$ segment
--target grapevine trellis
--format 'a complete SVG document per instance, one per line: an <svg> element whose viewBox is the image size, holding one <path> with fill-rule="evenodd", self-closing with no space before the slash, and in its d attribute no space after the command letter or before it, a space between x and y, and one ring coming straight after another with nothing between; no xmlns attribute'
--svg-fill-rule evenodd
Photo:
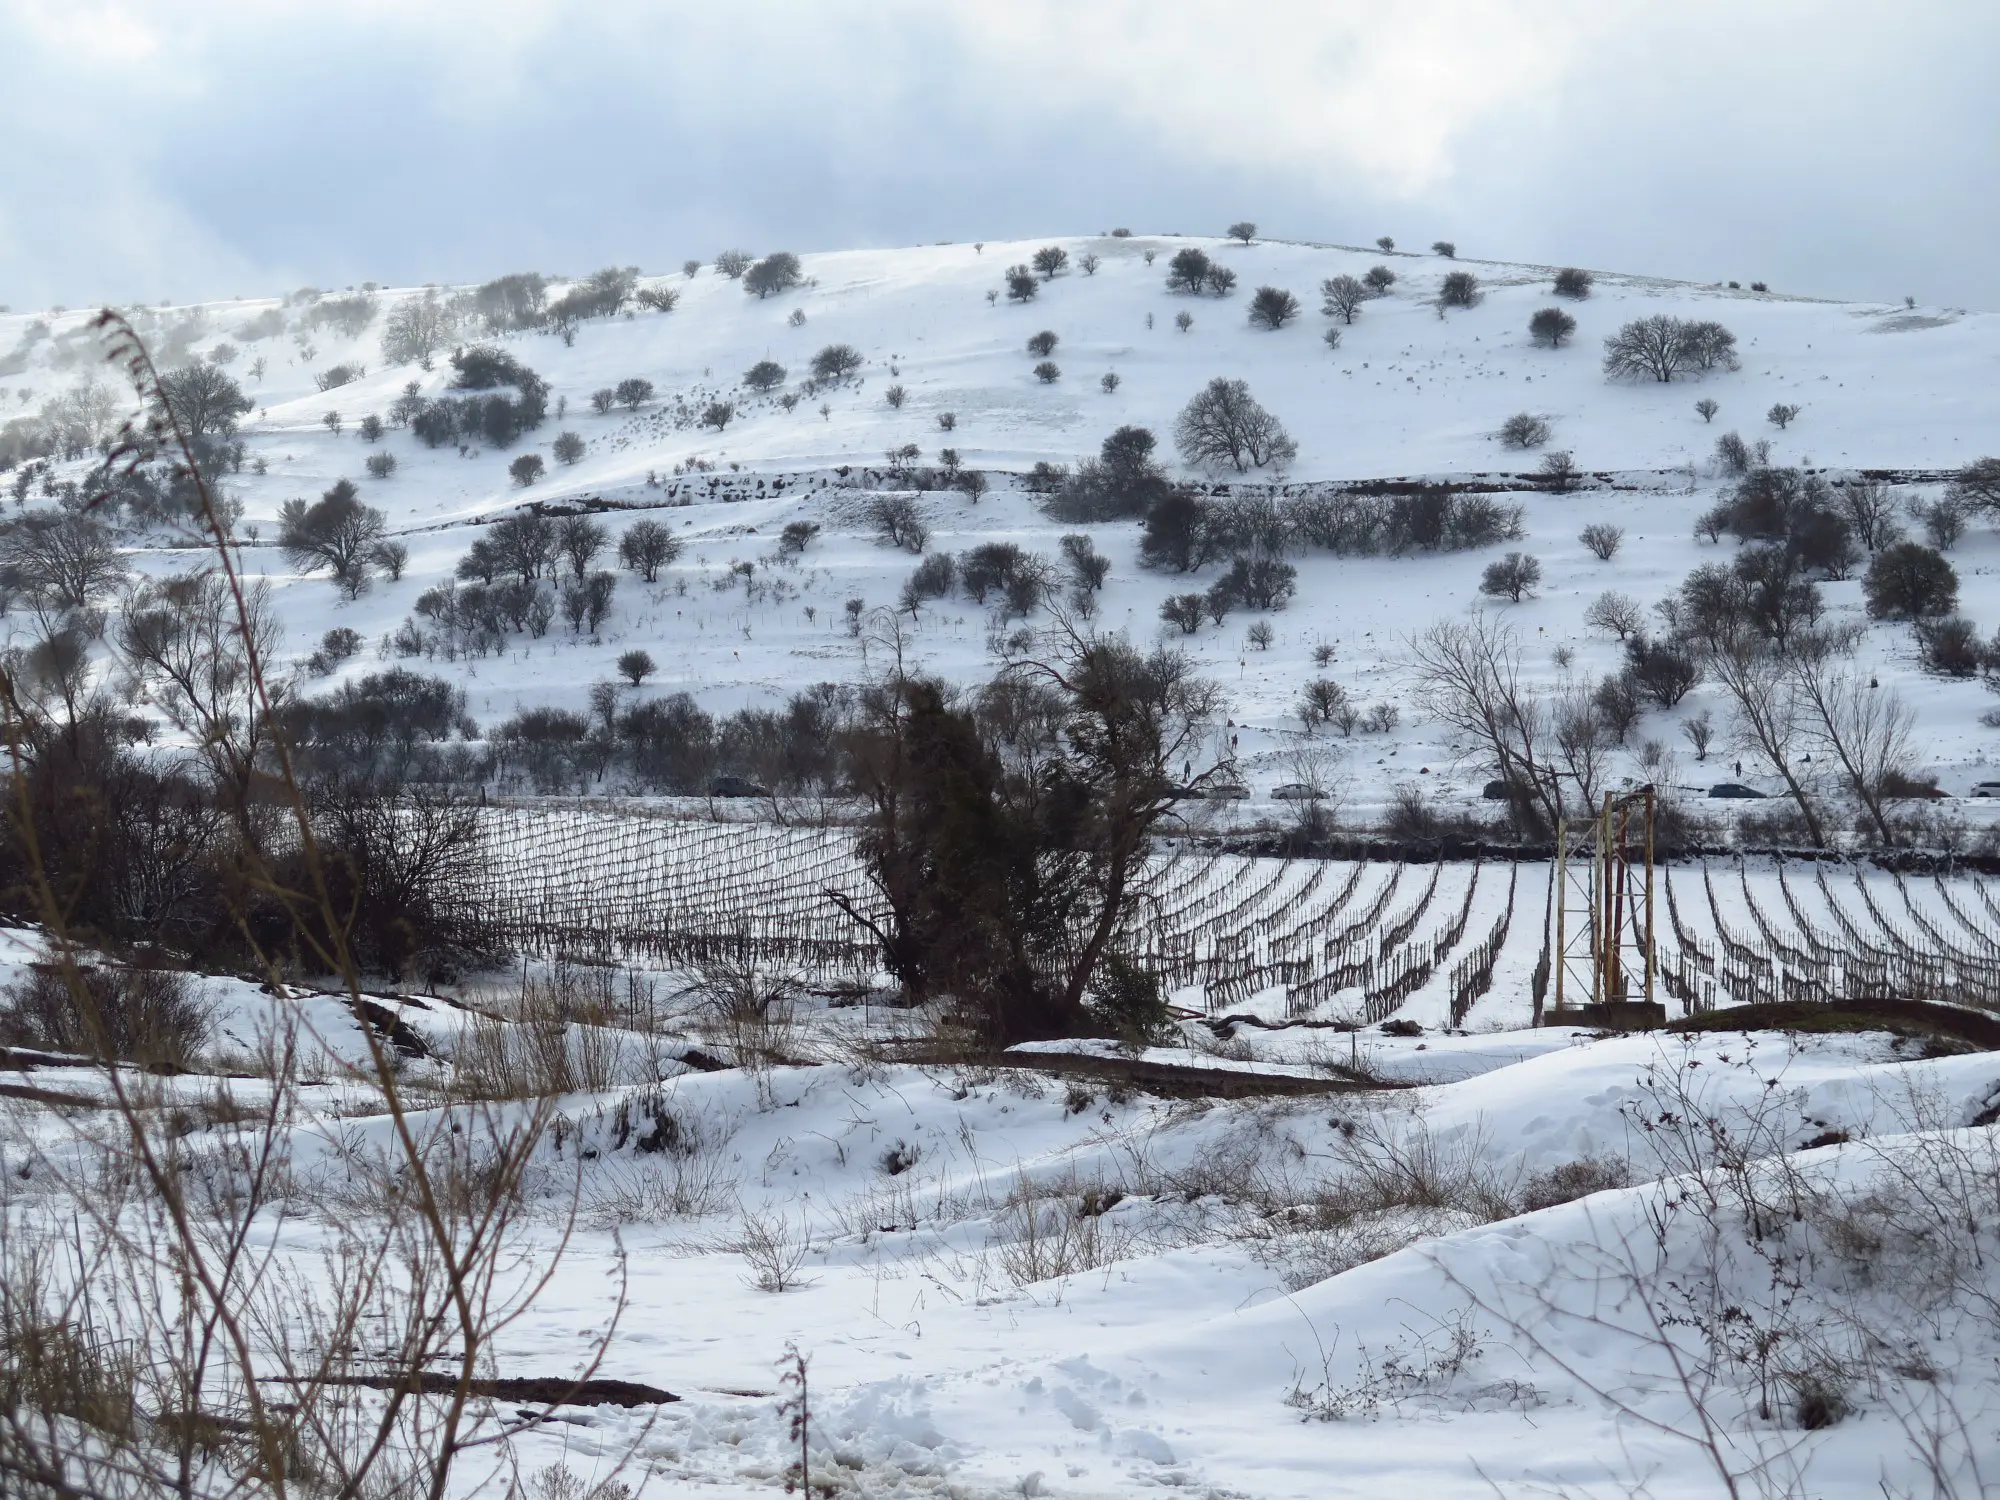
<svg viewBox="0 0 2000 1500"><path fill-rule="evenodd" d="M1533 1013L1530 980L1547 981L1550 865L1415 864L1245 857L1182 846L1153 859L1136 917L1119 941L1173 990L1218 1015L1270 1000L1284 1016L1374 1023L1400 1011L1439 1026L1523 1024ZM531 954L675 966L730 956L793 967L820 979L867 981L881 966L876 936L832 894L872 921L886 916L854 849L853 831L640 816L629 812L494 807L482 810L483 872L467 899L500 935ZM1665 917L1657 936L1659 982L1671 1007L1685 1013L1731 1003L1917 998L2000 1010L2000 897L1976 876L1918 876L1854 865L1761 861L1683 865L1662 871Z"/></svg>

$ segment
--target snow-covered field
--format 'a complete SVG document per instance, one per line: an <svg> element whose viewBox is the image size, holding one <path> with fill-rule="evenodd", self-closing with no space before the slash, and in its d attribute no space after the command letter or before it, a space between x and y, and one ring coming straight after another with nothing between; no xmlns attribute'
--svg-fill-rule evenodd
<svg viewBox="0 0 2000 1500"><path fill-rule="evenodd" d="M413 381L426 396L443 392L453 372L387 363L379 346L384 319L415 290L382 291L374 320L354 338L304 324L310 304L263 300L146 310L141 329L176 360L236 350L230 370L258 406L241 427L250 463L227 487L243 508L244 566L276 588L290 658L303 661L330 627L353 627L371 648L312 689L381 668L389 636L488 522L526 503L605 502L616 533L646 514L685 539L684 555L650 588L628 575L600 632L517 635L502 656L409 663L464 680L475 719L489 728L526 703L578 708L624 650L646 648L660 669L633 697L690 691L712 712L772 702L815 681L855 682L881 666L846 628L845 601L892 608L915 559L875 540L858 486L884 487L884 453L913 444L931 466L948 446L995 485L977 505L952 490L918 496L935 553L1003 539L1050 556L1062 531L1012 479L1042 460L1074 465L1121 423L1151 427L1171 468L1177 468L1169 435L1175 413L1212 376L1242 378L1299 442L1292 481L1532 473L1541 455L1503 448L1498 428L1515 412L1540 414L1590 478L1576 494L1523 493L1527 550L1544 566L1538 595L1492 609L1518 631L1530 680L1547 687L1617 669L1618 643L1585 627L1584 605L1609 588L1650 606L1696 565L1734 552L1695 540L1693 522L1719 495L1712 444L1726 430L1770 442L1772 463L1945 473L2000 446L2000 319L1986 312L1849 304L1600 272L1586 301L1553 298L1550 268L1299 244L1111 237L1063 240L1071 265L1026 305L988 296L1041 242L805 255L806 286L761 300L709 268L645 279L680 291L678 308L584 321L571 346L551 332L510 333L497 341L543 377L565 410L510 448L426 446L393 425L377 445L357 431ZM1472 609L1492 550L1399 558L1298 556L1299 591L1262 650L1247 641L1254 611L1175 639L1228 689L1236 761L1255 795L1290 778L1298 688L1309 676L1333 676L1359 705L1396 704L1398 727L1337 742L1344 801L1363 820L1405 782L1472 804L1481 774L1414 704L1401 647L1411 631ZM324 576L298 578L273 545L279 506L353 478L411 551L406 576L345 603ZM1899 689L1917 711L1922 765L1960 796L1991 770L1980 686L1922 676L1907 626L1870 627L1858 662ZM1601 339L1629 319L1659 312L1720 321L1737 335L1743 367L1665 384L1608 381L1600 369ZM81 313L0 316L1 409L29 415L97 370ZM1159 604L1190 581L1140 570L1133 521L1088 528L1112 564L1098 623L1149 640L1163 633ZM1672 711L1651 711L1613 759L1615 773L1703 788L1728 772L1694 762L1677 724L1723 702L1705 685ZM909 625L912 664L967 681L992 670L986 612L957 595L925 606ZM1985 628L2000 622L1999 538L1978 521L1954 552L1963 609ZM1326 348L1317 283L1379 263L1401 279ZM1168 258L1193 243L1239 275L1230 298L1175 296L1164 284ZM852 381L821 386L787 410L818 348L849 342L867 361ZM1246 322L1249 290L1264 283L1294 291L1306 312L1276 333ZM1454 268L1480 277L1483 300L1440 318L1433 304L1440 278ZM651 381L656 395L635 410L592 411L589 394L632 376ZM1530 312L1560 302L1580 325L1559 350L1529 339ZM1057 333L1058 381L1042 384L1024 342L1039 329ZM1577 541L1585 523L1622 526L1623 549L1602 563ZM800 559L776 558L776 533L797 518L823 528ZM742 386L743 371L764 358L786 367L786 385L761 397ZM1862 619L1858 580L1823 585L1834 619ZM547 474L525 490L511 483L507 465L528 451L547 457ZM184 553L156 546L135 559L149 573L186 567ZM697 424L706 403L726 397L738 414L721 433ZM338 363L366 367L361 378L322 393L314 378ZM564 430L585 440L573 466L549 452ZM381 451L399 460L392 478L369 479L363 461ZM290 332L246 342L240 331L258 316ZM1802 412L1781 432L1763 414L1778 401ZM755 564L754 587L729 582L734 563ZM1677 756L1636 765L1648 740ZM1702 396L1721 404L1711 424L1693 409ZM83 460L52 476L82 479Z"/></svg>
<svg viewBox="0 0 2000 1500"><path fill-rule="evenodd" d="M516 1239L537 1271L568 1241L546 1289L490 1351L501 1377L568 1375L617 1318L596 1375L667 1388L681 1400L658 1408L574 1405L511 1444L528 1474L558 1460L587 1480L619 1461L653 1493L775 1494L795 1451L778 1379L788 1345L810 1359L813 1479L843 1496L1143 1495L1166 1489L1220 1496L1583 1494L1865 1496L1930 1493L1933 1456L1956 1494L1973 1494L1994 1450L1994 1190L2000 1182L2000 1061L1874 1033L1607 1036L1578 1030L1352 1037L1353 1060L1394 1086L1291 1098L1158 1098L1129 1083L1009 1067L893 1064L855 1049L860 1011L801 1011L782 1046L819 1064L700 1071L677 1059L691 1041L720 1050L699 1012L669 1006L618 1062L572 1028L580 1072L537 1154ZM277 1002L231 980L207 981L221 1018L214 1067L227 1072L292 1003L320 1052L284 1143L296 1189L271 1225L281 1260L313 1266L334 1230L366 1230L341 1182L386 1122L338 1066L365 1059L359 1027L335 999ZM436 999L395 1008L423 1045L400 1076L420 1127L469 1093L497 1022ZM33 1215L62 1181L34 1156L89 1130L89 1106L15 1102L5 1138L12 1213ZM1266 1071L1333 1080L1351 1039L1298 1030L1256 1033ZM258 1104L267 1083L195 1072L151 1085L202 1121ZM47 1064L5 1074L6 1083L101 1099L105 1074ZM1242 1069L1189 1024L1184 1064ZM197 1124L184 1149L200 1164L230 1127ZM7 977L35 951L27 935L8 936ZM654 1121L651 1146L625 1120Z"/></svg>
<svg viewBox="0 0 2000 1500"><path fill-rule="evenodd" d="M909 1061L927 1018L884 1005L876 951L824 894L867 895L839 806L781 826L666 799L620 812L611 777L576 802L486 806L481 910L519 949L512 973L365 1005L217 976L195 981L215 1019L191 1070L142 1081L190 1162L227 1182L249 1110L283 1092L286 1195L256 1226L306 1285L329 1248L378 1226L356 1164L392 1137L363 1020L397 1043L389 1077L430 1142L553 1106L520 1194L515 1272L552 1278L489 1352L497 1376L567 1376L602 1342L602 1375L667 1387L682 1399L654 1410L569 1406L507 1448L528 1472L559 1459L586 1480L620 1457L656 1493L773 1494L795 1450L777 1364L790 1345L811 1361L813 1484L849 1496L1346 1495L1985 1495L2000 1454L2000 1061L1960 1040L1875 1031L1610 1035L1534 1023L1546 1007L1551 869L1538 861L1406 865L1161 852L1144 929L1125 935L1184 1008L1166 1045L1047 1044L995 1062ZM1018 479L1038 461L1075 465L1122 423L1159 432L1211 377L1242 378L1299 442L1285 482L1473 479L1518 502L1543 581L1533 598L1484 607L1518 633L1526 677L1549 690L1617 669L1621 651L1583 612L1607 588L1649 604L1734 547L1693 533L1728 482L1711 459L1719 433L1769 440L1772 463L1893 472L1906 501L2000 445L2000 318L1961 310L1854 305L1600 272L1565 348L1528 338L1553 269L1309 245L1112 237L1063 240L1071 265L1024 306L1004 296L1004 273L1044 242L805 255L806 285L760 301L710 268L644 277L679 305L494 339L551 384L550 420L507 449L359 433L406 390L443 395L452 372L384 360L383 322L422 289L388 289L359 333L310 326L310 296L146 310L137 322L167 364L220 359L251 396L242 469L227 476L245 573L268 583L306 693L402 663L461 682L483 732L525 706L581 709L634 647L659 665L621 704L686 691L717 713L879 673L885 640L847 619L894 605L916 557L879 541L867 512L897 448L987 473L987 493L914 492L936 553L1001 540L1053 557L1065 532ZM1287 821L1273 788L1300 774L1299 689L1325 675L1396 722L1345 738L1321 729L1340 818L1366 823L1410 784L1432 805L1482 811L1486 765L1420 710L1404 650L1413 631L1472 610L1491 550L1401 557L1302 555L1289 608L1165 636L1159 606L1190 582L1140 568L1136 521L1086 527L1111 564L1097 623L1187 648L1229 695L1222 744L1251 795L1187 814L1195 832ZM1980 878L1798 861L1707 859L1661 875L1659 989L1669 1017L1754 1001L1907 996L2000 1008L2000 897ZM614 534L663 521L684 547L654 585L624 573L603 628L514 635L499 654L398 658L390 638L490 523L526 505L595 508ZM115 1075L73 1059L6 1055L0 1213L73 1224ZM1959 797L1994 773L1981 684L1924 676L1907 626L1866 623L1855 579L1822 584L1833 618L1865 625L1856 663L1915 708L1917 764ZM349 478L383 511L410 564L350 600L274 546L280 508ZM31 416L104 372L80 312L0 315L0 420ZM1721 321L1737 335L1742 368L1666 384L1607 381L1601 338L1652 312ZM1695 761L1679 725L1726 703L1704 685L1611 750L1608 782L1772 784L1735 746ZM995 668L995 621L956 595L902 615L905 664L971 682ZM701 954L736 937L810 982L767 1029L723 1016ZM1523 486L1540 457L1503 448L1497 429L1517 412L1541 415L1587 476L1570 494ZM1979 519L1951 553L1966 614L2000 625L2000 539ZM1327 347L1318 282L1381 263L1400 279ZM1170 294L1166 259L1195 243L1239 276L1231 298ZM161 534L123 535L133 569L157 578L202 561ZM92 470L84 455L37 470L19 498L40 511ZM857 347L861 372L794 401L816 349ZM1245 322L1251 289L1293 290L1307 312L1278 332ZM0 933L0 984L29 984L37 938ZM331 671L303 672L325 632L345 626L367 646ZM1452 269L1479 275L1479 305L1437 313L1437 283ZM654 388L634 409L593 410L591 393L635 377ZM1624 546L1601 562L1577 537L1592 522L1623 527ZM787 366L781 390L753 395L742 375L764 358ZM1038 380L1025 341L1047 328L1059 378ZM291 1027L301 1050L274 1082L271 1039ZM797 558L775 545L791 521L820 528ZM507 469L527 452L548 464L526 488ZM314 378L343 363L366 373L323 391ZM737 408L720 432L698 420L719 399Z"/></svg>

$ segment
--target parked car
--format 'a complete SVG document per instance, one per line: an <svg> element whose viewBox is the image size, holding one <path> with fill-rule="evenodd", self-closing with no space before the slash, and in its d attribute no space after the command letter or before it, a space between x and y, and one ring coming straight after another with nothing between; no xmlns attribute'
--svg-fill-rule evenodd
<svg viewBox="0 0 2000 1500"><path fill-rule="evenodd" d="M1483 800L1506 801L1511 797L1509 784L1505 779L1494 779L1485 783L1482 790Z"/></svg>
<svg viewBox="0 0 2000 1500"><path fill-rule="evenodd" d="M2000 781L1984 781L1975 785L1970 794L1973 798L1993 798L2000 797Z"/></svg>
<svg viewBox="0 0 2000 1500"><path fill-rule="evenodd" d="M1712 786L1707 794L1710 798L1731 799L1762 799L1767 795L1755 789L1738 783L1725 782Z"/></svg>
<svg viewBox="0 0 2000 1500"><path fill-rule="evenodd" d="M771 795L767 789L745 778L732 775L722 775L713 779L708 794L713 797L734 798L767 797Z"/></svg>
<svg viewBox="0 0 2000 1500"><path fill-rule="evenodd" d="M1205 796L1210 799L1223 800L1238 800L1248 798L1250 794L1248 788L1238 784L1224 783L1216 783L1208 786L1205 791Z"/></svg>
<svg viewBox="0 0 2000 1500"><path fill-rule="evenodd" d="M1307 783L1286 783L1274 788L1271 795L1274 800L1291 801L1306 801L1317 800L1325 794Z"/></svg>

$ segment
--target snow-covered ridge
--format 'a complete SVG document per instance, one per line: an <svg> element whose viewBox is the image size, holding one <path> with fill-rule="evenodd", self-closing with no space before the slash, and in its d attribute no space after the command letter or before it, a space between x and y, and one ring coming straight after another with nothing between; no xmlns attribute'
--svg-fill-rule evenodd
<svg viewBox="0 0 2000 1500"><path fill-rule="evenodd" d="M1526 644L1525 670L1547 687L1617 669L1619 645L1583 624L1584 605L1608 588L1650 605L1698 564L1730 555L1691 534L1722 482L1711 456L1721 432L1770 441L1772 462L1895 474L1908 496L2000 443L2000 319L1989 313L1833 302L1599 271L1585 300L1554 297L1551 268L1333 246L1132 236L805 254L803 286L760 299L710 267L642 277L639 288L678 291L676 306L583 320L570 343L546 330L495 337L550 384L551 418L509 448L427 446L394 425L375 443L358 431L414 382L422 395L444 394L453 372L387 362L380 343L389 317L433 289L384 289L359 333L310 322L314 304L267 299L148 310L141 329L168 361L222 358L257 406L241 427L247 463L227 484L243 508L244 566L274 586L295 660L336 624L382 644L426 589L449 577L475 526L525 504L604 507L615 534L634 521L619 510L662 507L686 549L655 586L627 578L602 631L519 638L502 657L412 664L462 679L482 725L536 702L578 709L623 651L641 645L661 664L642 694L689 691L717 712L869 673L867 646L844 629L845 602L892 608L914 559L875 540L859 488L895 484L884 455L913 445L926 466L948 449L996 482L979 504L948 490L918 497L936 551L1001 540L1052 555L1062 531L1012 479L1041 462L1075 464L1121 423L1150 427L1178 476L1214 485L1311 485L1421 478L1515 488L1541 455L1506 450L1498 429L1519 412L1541 416L1587 478L1574 494L1523 492L1525 549L1543 563L1540 592L1504 611ZM1175 640L1229 688L1239 759L1255 792L1285 780L1299 684L1331 674L1360 702L1398 705L1398 727L1343 744L1355 803L1381 805L1393 786L1458 765L1458 755L1414 711L1398 652L1408 632L1474 605L1487 551L1441 556L1298 559L1299 591L1265 648L1245 643L1250 614ZM406 575L348 603L320 578L297 578L271 542L285 500L313 496L350 477L412 551ZM1198 472L1172 464L1172 419L1214 376L1243 379L1299 443L1285 475ZM1988 776L1980 689L1918 676L1905 627L1871 629L1860 662L1895 683L1918 709L1925 764L1955 793ZM32 415L98 371L83 312L0 317L0 412ZM1720 322L1735 334L1742 368L1669 383L1609 381L1600 367L1601 341L1626 321L1658 313ZM1099 623L1151 639L1164 598L1188 583L1141 570L1132 522L1093 528L1112 565ZM983 612L956 597L927 606L909 626L917 663L963 681L991 670ZM1318 284L1380 264L1399 278L1326 347ZM1990 629L1999 544L1979 525L1954 551L1964 611ZM1698 787L1715 778L1681 746L1677 722L1721 705L1702 687L1673 712L1649 715L1632 740L1680 750L1680 775ZM1238 274L1232 296L1178 295L1166 287L1167 262L1191 245ZM1022 304L1005 295L1005 272L1050 242L1066 248L1070 266ZM1245 307L1262 284L1291 290L1305 311L1277 332L1251 326ZM850 343L865 361L853 379L802 390L815 352ZM1529 316L1559 304L1579 325L1560 349L1530 338ZM774 556L776 533L794 519L823 528L794 568ZM1479 277L1478 305L1437 311L1438 285L1455 270ZM598 414L590 396L629 378L651 382L651 399ZM1623 527L1623 550L1599 562L1576 539L1585 523ZM1824 585L1834 618L1859 618L1858 582ZM1037 379L1028 338L1054 332L1055 382ZM187 567L187 552L164 546L133 557L148 574ZM758 395L742 379L762 359L785 367L784 384ZM524 489L507 476L522 453L543 455L547 471ZM327 681L379 670L386 658L369 650ZM367 372L324 392L316 382L338 364ZM368 478L365 460L386 453L398 460L392 477ZM762 586L727 588L736 563L753 564ZM719 400L736 409L720 432L700 419ZM551 449L565 431L584 444L573 465ZM1802 409L1783 431L1763 415L1778 402ZM53 476L83 479L82 458Z"/></svg>

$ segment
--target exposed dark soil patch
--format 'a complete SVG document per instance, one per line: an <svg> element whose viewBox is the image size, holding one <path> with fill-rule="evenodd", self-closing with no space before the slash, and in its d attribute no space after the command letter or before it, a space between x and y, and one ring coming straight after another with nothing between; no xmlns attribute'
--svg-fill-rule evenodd
<svg viewBox="0 0 2000 1500"><path fill-rule="evenodd" d="M467 1388L472 1396L540 1406L585 1406L614 1405L629 1408L678 1402L681 1398L668 1391L636 1382L605 1378L593 1378L580 1381L558 1377L517 1377L472 1380ZM426 1372L411 1376L356 1376L336 1378L326 1383L380 1390L411 1389L427 1395L451 1395L459 1388L455 1376Z"/></svg>
<svg viewBox="0 0 2000 1500"><path fill-rule="evenodd" d="M422 1035L377 1001L363 997L352 1001L350 1006L359 1020L403 1056L409 1058L430 1057L431 1052Z"/></svg>
<svg viewBox="0 0 2000 1500"><path fill-rule="evenodd" d="M41 1088L31 1085L0 1082L0 1098L16 1099L52 1106L102 1108L101 1101L82 1095L69 1092Z"/></svg>
<svg viewBox="0 0 2000 1500"><path fill-rule="evenodd" d="M1270 1096L1306 1096L1355 1092L1385 1087L1380 1082L1344 1074L1323 1078L1153 1061L1146 1059L1043 1052L1009 1052L985 1060L993 1065L1103 1082L1108 1087L1120 1086L1165 1098L1236 1098Z"/></svg>

